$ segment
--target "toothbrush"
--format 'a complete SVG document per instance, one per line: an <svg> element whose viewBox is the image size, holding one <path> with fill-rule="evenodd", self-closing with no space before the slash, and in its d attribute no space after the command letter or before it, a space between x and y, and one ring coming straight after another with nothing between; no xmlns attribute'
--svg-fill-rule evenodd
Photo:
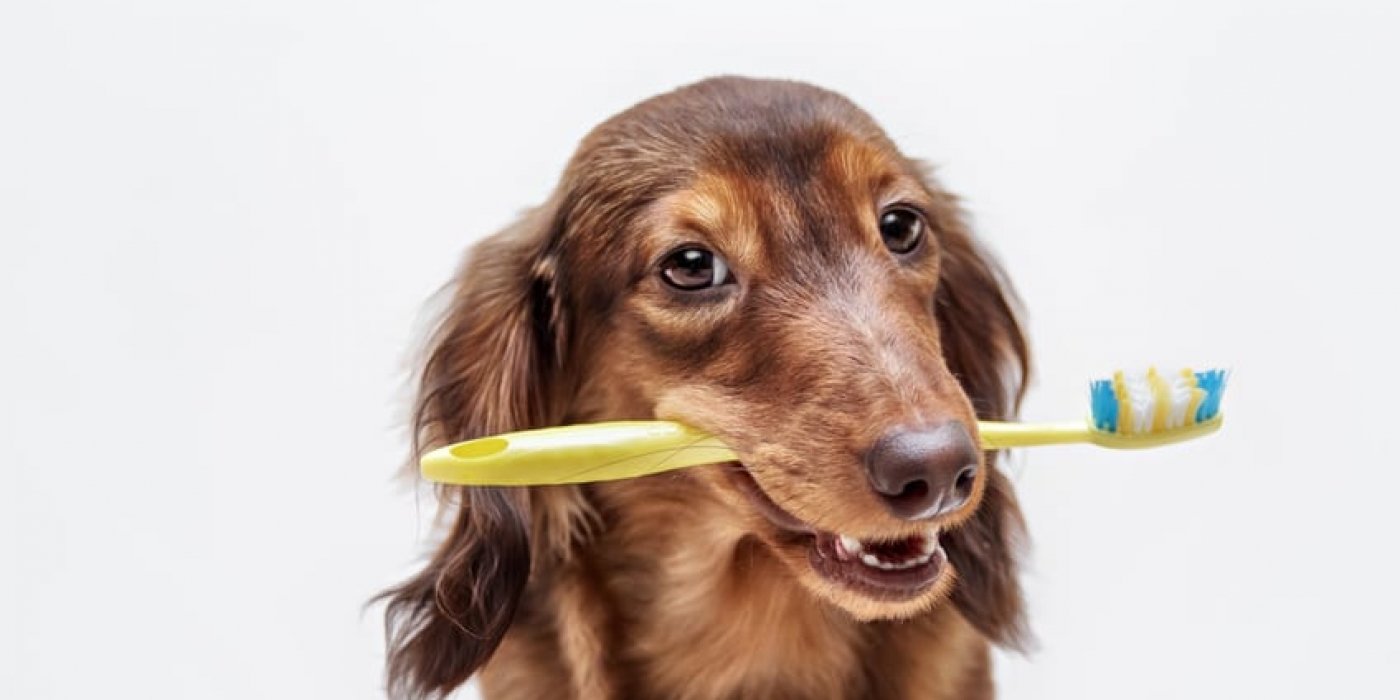
<svg viewBox="0 0 1400 700"><path fill-rule="evenodd" d="M739 460L739 456L716 436L679 423L666 421L621 421L544 428L485 437L435 449L421 458L421 473L428 480L444 484L513 486L579 483L639 477L691 466ZM1116 372L1112 378L1096 380L1090 383L1091 414L1087 420L1058 423L977 422L984 450L1089 442L1105 448L1151 448L1205 436L1221 428L1220 402L1229 375L1223 370L1159 372L1154 368L1138 373Z"/></svg>

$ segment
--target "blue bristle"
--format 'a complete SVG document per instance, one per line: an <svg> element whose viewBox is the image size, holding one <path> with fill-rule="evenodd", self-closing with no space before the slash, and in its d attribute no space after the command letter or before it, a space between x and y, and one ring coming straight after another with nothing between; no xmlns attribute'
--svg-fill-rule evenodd
<svg viewBox="0 0 1400 700"><path fill-rule="evenodd" d="M1206 396L1199 406L1196 417L1196 422L1203 422L1211 419L1218 415L1223 394L1229 374L1224 370L1215 369L1196 373L1198 387L1206 392Z"/></svg>
<svg viewBox="0 0 1400 700"><path fill-rule="evenodd" d="M1101 431L1110 432L1117 432L1119 404L1113 388L1113 380L1095 380L1090 383L1092 419L1096 428Z"/></svg>

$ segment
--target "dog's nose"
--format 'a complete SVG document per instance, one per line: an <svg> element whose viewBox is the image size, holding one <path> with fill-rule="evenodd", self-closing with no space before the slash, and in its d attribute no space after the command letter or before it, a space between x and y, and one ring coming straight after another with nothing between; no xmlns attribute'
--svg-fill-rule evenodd
<svg viewBox="0 0 1400 700"><path fill-rule="evenodd" d="M869 479L874 490L888 510L897 517L907 520L915 520L932 517L955 510L966 503L974 487L980 460L977 448L967 430L959 421L949 421L928 429L898 429L887 433L876 442L866 455L866 465Z"/></svg>

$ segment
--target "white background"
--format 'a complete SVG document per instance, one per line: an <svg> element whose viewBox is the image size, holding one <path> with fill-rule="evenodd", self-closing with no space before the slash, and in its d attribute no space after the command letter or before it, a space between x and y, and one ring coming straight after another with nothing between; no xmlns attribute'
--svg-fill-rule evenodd
<svg viewBox="0 0 1400 700"><path fill-rule="evenodd" d="M1396 588L1395 351L1400 15L1395 2L1066 3L1062 5L697 2L544 8L502 3L272 0L253 2L19 2L0 9L0 533L0 695L9 698L368 698L382 695L380 617L364 600L408 572L423 548L429 501L390 479L404 454L402 370L427 297L448 275L464 248L546 194L577 140L596 122L640 99L701 77L725 72L806 79L845 93L873 113L908 153L934 160L1009 268L1026 300L1039 371L1024 415L1068 419L1084 412L1086 378L1152 362L1233 367L1225 431L1200 443L1135 455L1066 447L1022 453L1012 466L1035 542L1026 577L1039 651L997 659L1004 698L1397 698Z"/></svg>

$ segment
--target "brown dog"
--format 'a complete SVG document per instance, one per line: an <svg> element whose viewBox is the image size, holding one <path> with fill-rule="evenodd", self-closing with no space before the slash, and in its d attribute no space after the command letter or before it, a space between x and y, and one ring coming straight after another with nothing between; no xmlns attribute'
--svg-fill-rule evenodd
<svg viewBox="0 0 1400 700"><path fill-rule="evenodd" d="M1028 368L1027 349L1006 281L964 228L956 201L892 144L870 117L839 95L800 83L721 77L651 99L603 123L585 138L550 200L472 250L422 372L416 412L417 450L494 433L569 423L619 419L674 419L718 434L743 457L742 463L700 467L639 479L575 487L475 488L444 492L451 528L423 572L388 593L389 691L404 698L445 695L478 671L487 698L990 698L989 642L1017 645L1024 630L1014 557L1022 523L1009 483L977 448L977 418L1006 418L1014 412Z"/></svg>

